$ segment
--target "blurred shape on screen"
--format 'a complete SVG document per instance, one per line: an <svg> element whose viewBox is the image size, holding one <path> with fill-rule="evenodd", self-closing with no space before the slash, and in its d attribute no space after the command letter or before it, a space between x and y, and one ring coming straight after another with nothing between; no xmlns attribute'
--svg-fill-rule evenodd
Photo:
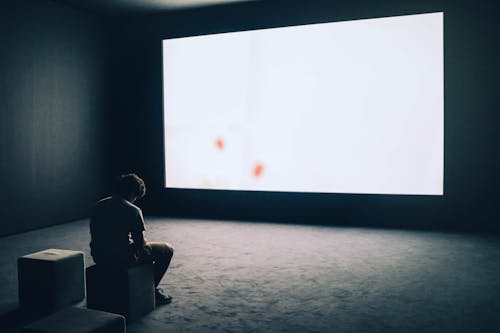
<svg viewBox="0 0 500 333"><path fill-rule="evenodd" d="M218 149L218 150L222 151L224 148L224 143L223 139L219 138L218 137L216 141L216 145Z"/></svg>
<svg viewBox="0 0 500 333"><path fill-rule="evenodd" d="M255 178L261 177L264 169L263 165L260 163L256 163L254 167L253 174Z"/></svg>
<svg viewBox="0 0 500 333"><path fill-rule="evenodd" d="M173 188L308 192L443 195L443 111L444 107L443 50L443 13L424 14L268 29L163 40L165 171L166 187Z"/></svg>

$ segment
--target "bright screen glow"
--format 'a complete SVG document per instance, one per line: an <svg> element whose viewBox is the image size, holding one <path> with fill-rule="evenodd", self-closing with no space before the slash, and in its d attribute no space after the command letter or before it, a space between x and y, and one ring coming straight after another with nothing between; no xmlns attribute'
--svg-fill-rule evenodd
<svg viewBox="0 0 500 333"><path fill-rule="evenodd" d="M166 187L172 188L308 192L443 195L443 116L444 110L443 83L443 13L424 14L298 26L163 40L165 172Z"/></svg>

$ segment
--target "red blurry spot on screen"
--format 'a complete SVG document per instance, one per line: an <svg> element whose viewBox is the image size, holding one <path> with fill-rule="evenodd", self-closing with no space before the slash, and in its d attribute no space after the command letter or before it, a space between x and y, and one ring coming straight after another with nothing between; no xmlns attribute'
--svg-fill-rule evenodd
<svg viewBox="0 0 500 333"><path fill-rule="evenodd" d="M258 178L262 176L264 169L264 167L262 163L258 162L256 163L255 164L253 170L253 176L256 178Z"/></svg>
<svg viewBox="0 0 500 333"><path fill-rule="evenodd" d="M224 148L225 144L223 139L219 137L218 137L215 142L216 146L219 151L222 151Z"/></svg>

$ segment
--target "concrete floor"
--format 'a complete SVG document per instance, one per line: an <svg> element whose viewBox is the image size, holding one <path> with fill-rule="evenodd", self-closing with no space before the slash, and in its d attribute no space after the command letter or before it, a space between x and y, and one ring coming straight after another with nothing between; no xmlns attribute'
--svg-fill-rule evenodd
<svg viewBox="0 0 500 333"><path fill-rule="evenodd" d="M146 222L148 241L169 241L175 248L174 260L161 285L174 297L172 304L160 307L127 327L127 332L396 332L500 332L500 237L494 236L413 231L274 224L148 218ZM18 256L48 248L84 250L87 267L93 263L89 253L88 219L71 223L0 238L0 330L15 332L24 320L13 315L17 307L17 281L16 260Z"/></svg>

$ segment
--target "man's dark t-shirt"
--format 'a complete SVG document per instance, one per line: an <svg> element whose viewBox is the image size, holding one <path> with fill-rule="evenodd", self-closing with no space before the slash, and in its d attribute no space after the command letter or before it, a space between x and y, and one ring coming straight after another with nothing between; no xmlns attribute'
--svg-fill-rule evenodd
<svg viewBox="0 0 500 333"><path fill-rule="evenodd" d="M144 242L142 234L144 230L144 221L141 209L130 202L120 197L113 196L101 200L95 204L91 213L90 222L91 244L90 242L91 254L96 262L125 262L129 261L130 255L136 251L143 248Z"/></svg>

